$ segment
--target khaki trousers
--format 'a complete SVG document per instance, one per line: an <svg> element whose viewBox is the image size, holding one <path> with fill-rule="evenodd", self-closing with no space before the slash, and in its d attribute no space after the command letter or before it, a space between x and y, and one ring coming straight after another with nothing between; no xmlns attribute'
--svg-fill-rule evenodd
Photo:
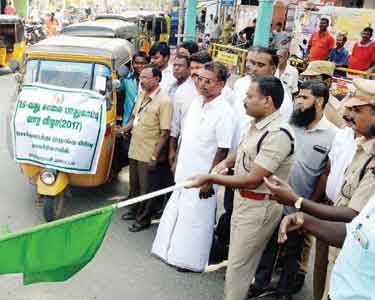
<svg viewBox="0 0 375 300"><path fill-rule="evenodd" d="M247 300L249 287L254 276L263 251L272 235L279 223L282 215L282 206L273 201L267 199L261 201L242 198L236 190L233 211L231 222L231 227L230 244L225 286L225 300Z"/></svg>

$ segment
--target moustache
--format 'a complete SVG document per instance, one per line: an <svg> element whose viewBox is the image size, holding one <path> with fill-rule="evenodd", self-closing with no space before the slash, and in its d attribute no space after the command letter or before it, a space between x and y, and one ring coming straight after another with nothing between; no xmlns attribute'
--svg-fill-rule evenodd
<svg viewBox="0 0 375 300"><path fill-rule="evenodd" d="M356 125L356 123L354 119L350 117L344 115L343 118L346 122L351 123L355 125Z"/></svg>

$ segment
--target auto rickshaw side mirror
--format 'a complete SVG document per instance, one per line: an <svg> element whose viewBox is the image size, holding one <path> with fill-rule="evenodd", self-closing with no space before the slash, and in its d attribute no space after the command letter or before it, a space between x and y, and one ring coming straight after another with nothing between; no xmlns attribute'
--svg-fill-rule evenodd
<svg viewBox="0 0 375 300"><path fill-rule="evenodd" d="M128 67L126 65L122 65L118 67L117 72L119 78L123 78L127 77L130 71Z"/></svg>
<svg viewBox="0 0 375 300"><path fill-rule="evenodd" d="M116 90L119 88L120 88L121 84L120 80L116 79L115 78L112 82L112 87L115 91Z"/></svg>
<svg viewBox="0 0 375 300"><path fill-rule="evenodd" d="M10 60L9 66L12 72L15 73L20 71L20 63L16 60L12 60L11 62Z"/></svg>

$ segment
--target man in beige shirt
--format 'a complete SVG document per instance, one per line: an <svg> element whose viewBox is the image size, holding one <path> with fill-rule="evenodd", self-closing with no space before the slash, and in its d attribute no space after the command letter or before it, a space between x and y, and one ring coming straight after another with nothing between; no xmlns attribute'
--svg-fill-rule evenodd
<svg viewBox="0 0 375 300"><path fill-rule="evenodd" d="M171 178L167 158L167 147L172 114L172 104L170 99L160 87L159 84L162 78L162 74L159 68L153 65L146 65L139 76L142 89L136 100L133 112L128 123L124 129L124 134L131 133L131 140L129 150L130 186L130 198L151 192L164 187L169 184L168 179ZM129 228L130 231L137 232L148 227L151 222L151 218L155 212L157 203L152 199L130 208L132 209L123 215L123 220L130 220L135 219L135 221Z"/></svg>
<svg viewBox="0 0 375 300"><path fill-rule="evenodd" d="M266 182L268 187L272 190L275 198L279 203L290 206L294 206L304 212L324 220L335 222L351 222L360 212L374 193L374 188L375 176L373 171L370 167L370 163L374 158L374 150L375 140L372 135L369 128L375 121L375 81L357 78L352 81L356 89L354 96L344 102L345 110L344 114L346 119L352 124L355 131L361 137L357 139L357 149L352 160L345 173L344 182L338 195L334 201L334 206L329 206L311 201L300 197L284 182L276 178ZM331 246L329 251L325 293L322 299L327 299L328 295L330 275L335 261L340 250Z"/></svg>
<svg viewBox="0 0 375 300"><path fill-rule="evenodd" d="M330 88L333 75L335 68L335 63L328 61L322 61L318 60L310 62L306 70L302 73L300 75L310 80L321 80L327 83ZM343 115L344 108L338 99L331 94L324 112L327 119L339 128L345 127L345 123L342 117Z"/></svg>
<svg viewBox="0 0 375 300"><path fill-rule="evenodd" d="M282 118L279 111L284 95L284 91L281 81L273 76L261 76L253 79L247 92L245 103L246 112L253 118L243 136L237 152L232 154L215 168L210 175L198 175L192 178L192 187L200 187L206 184L217 184L236 189L231 223L230 244L225 290L225 300L243 300L247 299L249 287L264 248L277 226L282 214L282 206L269 199L269 191L263 183L264 178L276 174L286 180L293 162L294 152L294 136L291 128ZM235 176L225 175L231 167L235 167Z"/></svg>

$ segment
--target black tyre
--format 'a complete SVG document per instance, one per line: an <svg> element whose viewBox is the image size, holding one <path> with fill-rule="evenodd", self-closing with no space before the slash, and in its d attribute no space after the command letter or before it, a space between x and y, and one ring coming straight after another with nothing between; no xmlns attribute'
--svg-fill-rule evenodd
<svg viewBox="0 0 375 300"><path fill-rule="evenodd" d="M61 192L59 195L55 196L43 196L44 207L43 211L45 220L48 222L50 222L60 218L62 216L62 212L64 199L64 192Z"/></svg>

